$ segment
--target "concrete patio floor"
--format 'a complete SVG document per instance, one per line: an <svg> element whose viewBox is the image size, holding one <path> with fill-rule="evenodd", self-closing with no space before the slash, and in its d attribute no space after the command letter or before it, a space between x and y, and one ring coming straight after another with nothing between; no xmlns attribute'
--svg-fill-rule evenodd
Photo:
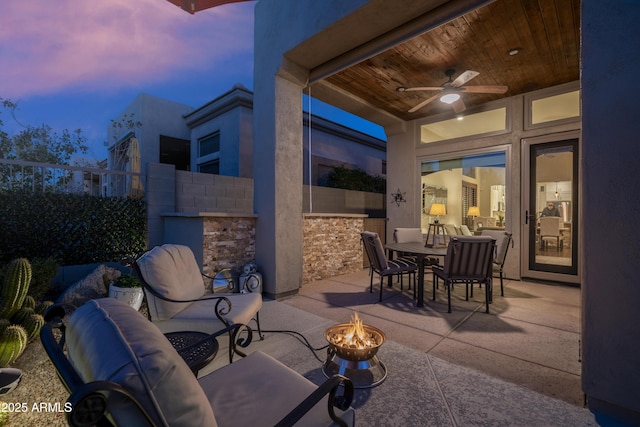
<svg viewBox="0 0 640 427"><path fill-rule="evenodd" d="M519 281L505 280L505 297L500 297L499 280L494 281L494 298L489 314L485 313L484 292L476 288L473 298L466 302L464 286L457 285L452 294L452 313L447 313L446 295L441 285L435 302L431 300L432 284L428 274L425 281L425 306L417 309L413 302L413 291L401 291L398 284L383 290L383 300L378 302L378 281L374 280L374 292L370 294L368 269L303 285L297 295L279 301L265 300L260 314L265 340L254 340L246 351L264 351L317 384L325 380L321 368L325 356L323 330L334 324L348 321L356 310L364 322L382 329L388 339L377 354L390 370L385 383L371 389L356 390L353 405L358 425L393 426L417 425L432 426L450 425L455 426L626 426L623 422L586 409L580 385L580 289L576 287ZM201 371L200 376L226 365L227 357L218 357ZM282 330L296 330L308 339L313 351L292 335ZM226 354L228 342L221 336L220 356Z"/></svg>
<svg viewBox="0 0 640 427"><path fill-rule="evenodd" d="M474 297L465 302L465 286L456 285L452 293L452 313L447 313L446 293L441 285L436 296L436 301L432 301L431 274L425 275L425 307L415 307L405 279L404 292L397 283L390 289L384 286L382 302L378 302L379 279L375 276L373 293L368 293L369 281L368 269L358 272L305 284L297 295L283 301L287 304L337 322L346 322L356 310L364 322L382 329L390 340L458 365L474 369L483 373L580 407L584 407L584 396L580 386L580 289L575 287L510 280L504 282L504 297L500 296L499 279L494 280L494 299L489 314L485 313L484 289L475 288Z"/></svg>

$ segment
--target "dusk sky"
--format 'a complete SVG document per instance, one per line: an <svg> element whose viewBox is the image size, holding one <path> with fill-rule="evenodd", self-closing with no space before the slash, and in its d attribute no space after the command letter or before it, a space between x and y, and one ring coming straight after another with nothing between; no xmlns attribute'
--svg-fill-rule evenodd
<svg viewBox="0 0 640 427"><path fill-rule="evenodd" d="M15 119L4 110L0 117L9 135L19 131L21 125L49 125L59 131L81 129L90 142L89 157L106 158L107 152L104 144L109 124L141 92L189 105L197 108L232 88L233 84L240 83L253 91L253 41L254 1L228 4L190 15L168 1L158 0L97 0L89 2L74 0L50 1L2 1L0 6L0 97L19 103ZM311 111L331 120L350 125L384 140L384 134L381 129L327 108L315 101Z"/></svg>

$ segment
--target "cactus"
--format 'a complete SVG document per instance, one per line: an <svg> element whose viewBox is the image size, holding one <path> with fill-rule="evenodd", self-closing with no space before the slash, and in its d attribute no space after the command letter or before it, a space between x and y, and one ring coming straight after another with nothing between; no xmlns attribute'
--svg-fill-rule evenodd
<svg viewBox="0 0 640 427"><path fill-rule="evenodd" d="M40 329L44 326L45 322L44 317L38 314L33 314L23 322L21 324L24 328L27 334L27 340L30 341L39 336Z"/></svg>
<svg viewBox="0 0 640 427"><path fill-rule="evenodd" d="M21 308L27 293L31 280L31 267L27 259L22 258L11 261L7 270L3 286L1 291L0 312L0 318L11 318L12 315Z"/></svg>
<svg viewBox="0 0 640 427"><path fill-rule="evenodd" d="M23 327L18 325L11 325L6 328L4 332L0 337L0 367L5 367L16 360L22 353L26 347L27 341L27 333Z"/></svg>
<svg viewBox="0 0 640 427"><path fill-rule="evenodd" d="M54 303L51 301L45 301L38 303L35 308L35 313L38 314L45 316L44 315L50 306L51 307Z"/></svg>
<svg viewBox="0 0 640 427"><path fill-rule="evenodd" d="M35 312L33 308L24 308L24 307L20 309L11 317L11 323L21 325L32 315L36 313Z"/></svg>
<svg viewBox="0 0 640 427"><path fill-rule="evenodd" d="M24 300L23 305L22 303L22 308L30 308L35 309L36 305L35 299L32 296L28 295L27 295Z"/></svg>

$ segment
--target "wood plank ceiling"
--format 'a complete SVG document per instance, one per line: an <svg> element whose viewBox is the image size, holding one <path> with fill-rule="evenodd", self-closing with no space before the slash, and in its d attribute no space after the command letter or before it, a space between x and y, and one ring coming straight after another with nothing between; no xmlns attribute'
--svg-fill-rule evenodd
<svg viewBox="0 0 640 427"><path fill-rule="evenodd" d="M506 85L509 89L504 95L463 93L462 98L468 109L487 102L573 81L579 81L580 36L580 0L497 0L492 3L327 78L328 82L367 101L374 107L388 112L404 120L409 120L450 111L452 106L435 101L413 113L407 111L438 92L431 91L399 92L398 87L439 86L447 81L445 70L456 69L453 79L466 70L479 71L479 75L466 84L471 85ZM517 55L508 55L512 49L520 49Z"/></svg>

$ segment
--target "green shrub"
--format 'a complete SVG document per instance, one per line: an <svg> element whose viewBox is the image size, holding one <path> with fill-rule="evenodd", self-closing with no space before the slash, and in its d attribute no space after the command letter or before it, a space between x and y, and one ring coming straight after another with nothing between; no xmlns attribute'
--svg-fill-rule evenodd
<svg viewBox="0 0 640 427"><path fill-rule="evenodd" d="M146 249L146 206L143 200L109 197L97 197L88 195L7 190L0 192L0 233L0 264L5 264L13 259L23 257L31 260L53 258L58 259L61 265L70 265L117 261L126 256L139 254ZM37 285L41 293L40 287L47 287L46 283Z"/></svg>
<svg viewBox="0 0 640 427"><path fill-rule="evenodd" d="M383 177L370 175L365 171L361 169L353 169L343 166L333 167L335 168L326 176L326 186L330 187L351 190L386 194L386 181Z"/></svg>
<svg viewBox="0 0 640 427"><path fill-rule="evenodd" d="M46 258L36 258L31 262L32 270L32 281L29 289L29 293L36 301L40 301L51 294L53 290L53 281L57 273L60 266L60 261L54 257L50 257Z"/></svg>

